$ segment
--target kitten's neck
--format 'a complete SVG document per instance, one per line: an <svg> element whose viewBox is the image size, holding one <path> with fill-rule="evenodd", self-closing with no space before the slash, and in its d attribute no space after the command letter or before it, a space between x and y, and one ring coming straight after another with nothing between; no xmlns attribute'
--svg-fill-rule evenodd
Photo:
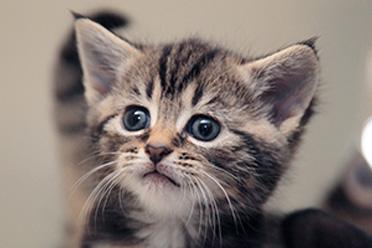
<svg viewBox="0 0 372 248"><path fill-rule="evenodd" d="M137 231L136 235L139 239L144 240L145 247L158 248L163 248L167 247L172 248L178 248L189 247L188 242L188 238L190 231L184 224L181 220L177 219L164 219L162 220L158 220L154 223L146 226Z"/></svg>
<svg viewBox="0 0 372 248"><path fill-rule="evenodd" d="M196 216L187 221L179 218L170 216L166 217L162 217L151 214L143 210L129 206L124 206L125 211L114 202L112 206L109 201L105 211L97 211L98 215L95 221L92 219L90 227L95 232L89 231L83 243L109 242L115 244L123 245L123 247L134 244L140 247L163 248L193 248L210 247L233 248L238 247L257 248L261 247L260 244L263 239L263 217L261 213L241 213L236 224L231 215L221 213L220 218L221 230L216 225L214 228L211 222L207 227L199 225L200 219ZM220 242L220 236L219 229L221 232L222 242Z"/></svg>
<svg viewBox="0 0 372 248"><path fill-rule="evenodd" d="M136 236L145 242L145 247L158 248L212 247L231 248L236 247L257 248L261 247L261 243L265 238L263 235L264 219L261 213L256 213L249 216L240 216L239 220L235 222L233 217L229 215L220 215L220 229L215 222L215 226L209 222L207 226L201 226L199 217L197 216L192 220L187 222L178 218L158 218L141 215L141 217L138 221L153 223L145 226L137 231Z"/></svg>
<svg viewBox="0 0 372 248"><path fill-rule="evenodd" d="M153 224L145 226L136 233L136 235L139 239L144 240L144 247L155 248L193 248L210 247L233 248L237 247L256 248L260 248L262 242L265 238L263 235L264 219L261 213L257 213L249 216L241 216L236 224L233 218L231 215L220 216L221 225L220 229L210 223L206 226L199 226L200 219L197 217L192 221L185 223L185 221L177 218L159 219L147 219L147 221L153 221ZM146 221L141 216L142 221Z"/></svg>

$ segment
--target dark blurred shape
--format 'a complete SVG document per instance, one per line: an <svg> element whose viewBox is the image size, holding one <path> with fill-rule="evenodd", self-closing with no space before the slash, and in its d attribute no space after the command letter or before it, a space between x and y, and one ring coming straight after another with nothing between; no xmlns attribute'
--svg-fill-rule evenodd
<svg viewBox="0 0 372 248"><path fill-rule="evenodd" d="M293 213L284 219L281 225L283 240L286 248L363 248L372 247L372 237L367 234L353 225L342 220L330 214L320 210L314 209L305 209Z"/></svg>
<svg viewBox="0 0 372 248"><path fill-rule="evenodd" d="M372 171L366 160L364 158L359 152L356 152L350 161L347 163L345 172L340 180L331 191L325 200L324 205L325 210L361 228L370 234L372 234Z"/></svg>

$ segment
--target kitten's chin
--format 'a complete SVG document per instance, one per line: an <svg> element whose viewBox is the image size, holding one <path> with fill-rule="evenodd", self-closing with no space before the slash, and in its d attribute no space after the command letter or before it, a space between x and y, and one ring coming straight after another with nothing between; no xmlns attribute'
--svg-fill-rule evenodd
<svg viewBox="0 0 372 248"><path fill-rule="evenodd" d="M122 186L136 195L139 202L145 210L153 214L164 217L170 217L187 218L192 207L192 201L185 191L177 182L170 178L157 172L151 172L141 176L133 176L129 179L125 181L125 185Z"/></svg>
<svg viewBox="0 0 372 248"><path fill-rule="evenodd" d="M144 184L150 184L149 186L156 188L167 187L180 187L180 184L172 178L169 176L164 174L157 171L152 171L145 174L144 174L143 178Z"/></svg>

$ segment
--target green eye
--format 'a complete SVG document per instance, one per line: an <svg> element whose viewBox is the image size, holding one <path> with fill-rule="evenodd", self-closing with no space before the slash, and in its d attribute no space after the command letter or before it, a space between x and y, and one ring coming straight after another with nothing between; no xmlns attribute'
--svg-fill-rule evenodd
<svg viewBox="0 0 372 248"><path fill-rule="evenodd" d="M148 128L150 123L150 116L148 111L146 108L139 106L131 106L127 108L122 121L125 128L129 131L137 131L143 129Z"/></svg>
<svg viewBox="0 0 372 248"><path fill-rule="evenodd" d="M192 117L187 126L187 132L190 134L195 138L202 141L210 141L216 138L220 132L220 124L212 118L208 116L204 115L197 115Z"/></svg>

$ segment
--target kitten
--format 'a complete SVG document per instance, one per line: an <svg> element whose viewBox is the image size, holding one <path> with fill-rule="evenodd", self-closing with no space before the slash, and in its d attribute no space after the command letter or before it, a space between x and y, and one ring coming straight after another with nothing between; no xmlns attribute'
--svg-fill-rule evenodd
<svg viewBox="0 0 372 248"><path fill-rule="evenodd" d="M280 247L285 244L292 248L292 242L304 220L312 216L311 220L326 219L316 211L300 213L290 216L283 222L265 218L262 207L273 192L282 175L288 168L306 125L312 115L319 78L319 62L313 39L295 44L261 58L249 58L198 39L187 39L172 43L157 45L134 43L120 37L110 30L125 25L127 21L116 15L105 13L89 18L76 15L75 28L79 58L75 46L75 34L71 35L64 49L56 72L57 120L64 146L65 169L68 187L79 181L71 200L71 236L67 247L92 247L98 245L113 247ZM82 211L86 218L77 218Z"/></svg>

